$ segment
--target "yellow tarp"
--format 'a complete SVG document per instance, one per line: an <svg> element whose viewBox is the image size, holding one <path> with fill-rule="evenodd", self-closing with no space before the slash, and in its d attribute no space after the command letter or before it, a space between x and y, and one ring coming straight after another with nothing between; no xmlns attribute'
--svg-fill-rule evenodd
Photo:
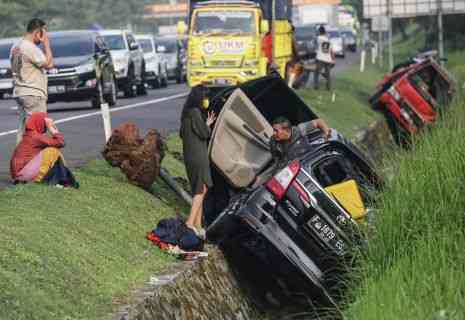
<svg viewBox="0 0 465 320"><path fill-rule="evenodd" d="M360 219L364 217L366 213L366 210L361 197L357 184L354 180L350 180L325 188L326 191L334 196L341 205L346 209L353 219Z"/></svg>

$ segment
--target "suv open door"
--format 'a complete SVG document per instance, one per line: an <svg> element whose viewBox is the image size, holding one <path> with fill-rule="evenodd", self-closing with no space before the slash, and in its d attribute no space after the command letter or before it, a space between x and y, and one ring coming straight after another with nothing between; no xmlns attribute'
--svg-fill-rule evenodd
<svg viewBox="0 0 465 320"><path fill-rule="evenodd" d="M218 170L228 181L234 188L244 188L251 184L259 173L262 172L271 161L272 157L269 147L269 141L273 133L272 127L241 89L236 89L229 98L218 117L212 136L209 152L212 162Z"/></svg>

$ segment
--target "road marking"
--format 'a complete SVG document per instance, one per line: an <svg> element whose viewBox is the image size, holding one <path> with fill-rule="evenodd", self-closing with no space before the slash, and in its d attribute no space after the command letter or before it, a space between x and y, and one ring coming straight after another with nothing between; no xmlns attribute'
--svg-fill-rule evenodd
<svg viewBox="0 0 465 320"><path fill-rule="evenodd" d="M180 98L185 97L189 94L187 93L179 94L147 101L142 102L130 105L123 106L110 109L111 113L140 107L152 104L155 104ZM57 124L73 121L94 116L102 114L100 110L95 112L74 116L54 121ZM16 134L18 130L13 130L2 132L0 132L0 137L13 134Z"/></svg>

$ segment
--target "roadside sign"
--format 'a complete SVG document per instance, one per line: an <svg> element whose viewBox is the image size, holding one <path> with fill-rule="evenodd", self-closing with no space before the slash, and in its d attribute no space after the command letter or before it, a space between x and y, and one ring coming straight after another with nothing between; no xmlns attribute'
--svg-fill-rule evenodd
<svg viewBox="0 0 465 320"><path fill-rule="evenodd" d="M372 18L378 16L390 16L394 18L401 18L421 16L437 15L440 10L444 14L461 14L465 13L465 0L363 0L363 13L365 18Z"/></svg>
<svg viewBox="0 0 465 320"><path fill-rule="evenodd" d="M374 32L387 32L389 29L389 20L387 16L375 16L377 17L373 17L371 21L371 30Z"/></svg>

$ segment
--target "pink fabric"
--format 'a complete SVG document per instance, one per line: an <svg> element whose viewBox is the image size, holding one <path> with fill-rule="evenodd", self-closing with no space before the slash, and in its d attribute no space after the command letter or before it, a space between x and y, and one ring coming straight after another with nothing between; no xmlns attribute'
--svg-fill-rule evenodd
<svg viewBox="0 0 465 320"><path fill-rule="evenodd" d="M17 178L16 176L16 180L26 182L33 181L36 176L37 176L39 172L42 159L42 152L38 153L33 159L31 159L23 169L19 172Z"/></svg>

